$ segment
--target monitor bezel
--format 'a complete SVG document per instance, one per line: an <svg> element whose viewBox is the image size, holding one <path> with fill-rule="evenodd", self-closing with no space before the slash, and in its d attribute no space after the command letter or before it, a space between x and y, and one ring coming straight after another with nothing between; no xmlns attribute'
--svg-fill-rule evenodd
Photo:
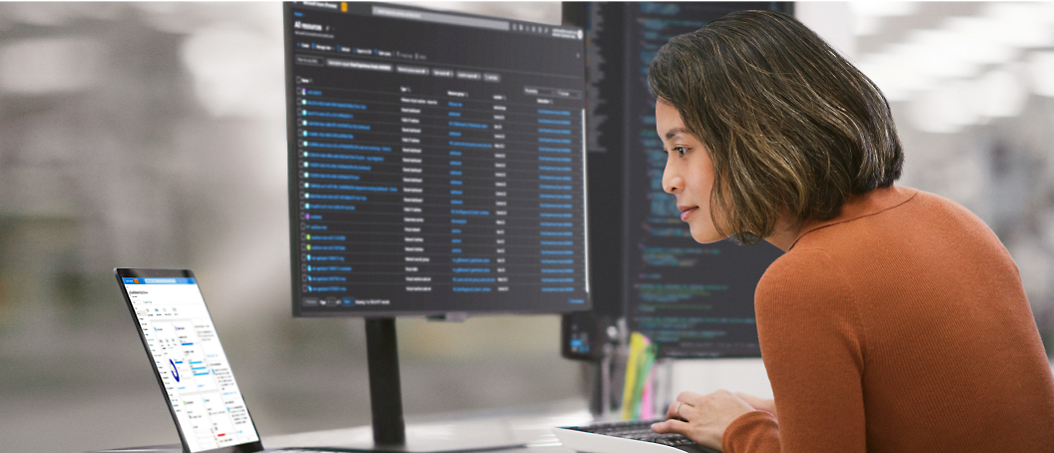
<svg viewBox="0 0 1054 453"><path fill-rule="evenodd" d="M292 314L293 318L324 318L341 317L370 319L401 318L427 318L433 320L449 320L462 321L470 317L485 317L509 315L561 315L569 313L593 310L592 292L587 291L584 304L554 308L529 308L480 311L438 310L386 310L352 311L336 308L303 311L298 286L295 258L301 253L297 247L298 231L293 227L298 216L298 210L295 201L298 195L297 187L287 182L289 231L290 271ZM296 127L289 119L295 115L295 99L290 95L296 87L293 69L294 47L291 43L295 42L292 24L294 20L293 7L306 7L325 12L333 11L298 2L283 2L283 24L285 71L287 169L297 167L295 143ZM455 11L431 9L408 5L378 2L356 2L357 5L378 5L425 12L435 12L479 19L498 19L549 27L556 27L583 31L582 27L565 24L555 25L517 19L510 19ZM588 181L583 170L585 193L588 193ZM583 168L587 165L587 153L583 153ZM582 74L585 82L585 68L583 63ZM588 263L585 278L589 278ZM585 238L588 247L588 229ZM592 283L587 283L587 289ZM586 220L588 226L588 214Z"/></svg>

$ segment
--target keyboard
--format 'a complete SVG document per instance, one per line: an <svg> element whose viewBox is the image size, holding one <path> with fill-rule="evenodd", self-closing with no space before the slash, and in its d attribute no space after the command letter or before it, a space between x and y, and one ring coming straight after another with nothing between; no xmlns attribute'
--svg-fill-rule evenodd
<svg viewBox="0 0 1054 453"><path fill-rule="evenodd" d="M662 421L662 419L649 420L614 422L575 427L553 428L553 432L565 447L576 451L596 453L718 453L717 451L700 445L683 435L673 433L661 434L653 432L650 428L651 424Z"/></svg>

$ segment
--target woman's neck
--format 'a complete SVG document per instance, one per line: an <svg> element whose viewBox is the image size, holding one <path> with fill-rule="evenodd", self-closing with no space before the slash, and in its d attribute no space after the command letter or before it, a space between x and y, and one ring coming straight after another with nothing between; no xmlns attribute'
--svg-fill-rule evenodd
<svg viewBox="0 0 1054 453"><path fill-rule="evenodd" d="M763 239L786 252L793 246L799 235L803 226L801 222L797 222L789 213L784 213L777 224L773 234Z"/></svg>

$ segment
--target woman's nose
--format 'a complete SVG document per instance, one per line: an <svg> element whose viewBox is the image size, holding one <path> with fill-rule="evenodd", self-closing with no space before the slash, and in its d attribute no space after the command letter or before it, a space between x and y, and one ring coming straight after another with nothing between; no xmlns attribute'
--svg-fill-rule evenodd
<svg viewBox="0 0 1054 453"><path fill-rule="evenodd" d="M662 181L663 190L668 193L673 194L684 189L684 181L671 165L668 162L664 170Z"/></svg>

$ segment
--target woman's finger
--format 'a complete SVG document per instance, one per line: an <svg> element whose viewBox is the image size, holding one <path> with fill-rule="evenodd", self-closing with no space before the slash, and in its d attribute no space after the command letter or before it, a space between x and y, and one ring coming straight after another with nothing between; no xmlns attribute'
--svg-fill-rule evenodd
<svg viewBox="0 0 1054 453"><path fill-rule="evenodd" d="M658 433L675 433L686 434L689 428L689 424L690 423L672 418L665 421L656 423L651 425L652 430Z"/></svg>
<svg viewBox="0 0 1054 453"><path fill-rule="evenodd" d="M694 408L695 406L686 402L682 401L676 401L669 406L666 415L667 418L672 419L679 419L686 420L685 411L689 408Z"/></svg>

